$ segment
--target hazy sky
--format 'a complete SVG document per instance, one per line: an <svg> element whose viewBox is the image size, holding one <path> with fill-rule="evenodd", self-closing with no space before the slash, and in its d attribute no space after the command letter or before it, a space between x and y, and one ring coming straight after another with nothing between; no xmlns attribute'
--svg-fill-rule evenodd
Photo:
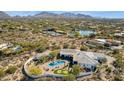
<svg viewBox="0 0 124 93"><path fill-rule="evenodd" d="M75 11L77 12L72 11L70 12L77 13L78 13L90 15L94 17L98 17L107 18L124 18L124 11ZM17 16L15 15L23 16L32 15L42 12L40 11L14 11L8 12L9 11L5 12L12 16ZM49 11L51 12L58 13L59 14L64 12L66 11ZM67 11L65 12L69 12L71 11Z"/></svg>

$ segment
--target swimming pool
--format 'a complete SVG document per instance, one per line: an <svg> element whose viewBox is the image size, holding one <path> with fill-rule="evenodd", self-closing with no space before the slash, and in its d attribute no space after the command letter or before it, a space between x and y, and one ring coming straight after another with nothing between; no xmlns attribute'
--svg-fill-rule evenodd
<svg viewBox="0 0 124 93"><path fill-rule="evenodd" d="M88 30L88 31L81 30L79 31L80 35L84 36L88 36L92 34L96 34L96 32Z"/></svg>
<svg viewBox="0 0 124 93"><path fill-rule="evenodd" d="M65 61L61 60L58 60L54 61L48 64L48 67L56 67L65 63Z"/></svg>

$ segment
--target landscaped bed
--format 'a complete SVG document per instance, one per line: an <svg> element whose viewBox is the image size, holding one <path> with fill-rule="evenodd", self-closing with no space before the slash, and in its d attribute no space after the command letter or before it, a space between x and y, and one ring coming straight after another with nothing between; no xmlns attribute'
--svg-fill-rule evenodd
<svg viewBox="0 0 124 93"><path fill-rule="evenodd" d="M43 70L40 68L34 66L30 66L29 69L29 74L32 75L39 75L43 73Z"/></svg>
<svg viewBox="0 0 124 93"><path fill-rule="evenodd" d="M58 70L54 70L55 75L56 74L67 75L70 73L66 70L58 69L57 69Z"/></svg>

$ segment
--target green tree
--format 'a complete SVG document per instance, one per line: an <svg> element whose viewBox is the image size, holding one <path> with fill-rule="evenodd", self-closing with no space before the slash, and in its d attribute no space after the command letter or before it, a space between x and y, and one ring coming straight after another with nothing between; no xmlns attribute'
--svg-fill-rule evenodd
<svg viewBox="0 0 124 93"><path fill-rule="evenodd" d="M0 61L2 59L3 53L4 52L0 51Z"/></svg>
<svg viewBox="0 0 124 93"><path fill-rule="evenodd" d="M43 46L40 46L35 50L39 53L41 53L45 51L47 49Z"/></svg>
<svg viewBox="0 0 124 93"><path fill-rule="evenodd" d="M2 53L4 52L0 51L0 57L4 54Z"/></svg>
<svg viewBox="0 0 124 93"><path fill-rule="evenodd" d="M81 36L79 32L75 32L75 37L78 38Z"/></svg>
<svg viewBox="0 0 124 93"><path fill-rule="evenodd" d="M73 65L72 68L72 74L77 75L81 72L80 65Z"/></svg>
<svg viewBox="0 0 124 93"><path fill-rule="evenodd" d="M51 52L50 51L49 55L52 59L56 58L58 56L59 52L59 51L56 50Z"/></svg>
<svg viewBox="0 0 124 93"><path fill-rule="evenodd" d="M115 49L114 51L113 49L113 54L119 54L121 52L117 49Z"/></svg>
<svg viewBox="0 0 124 93"><path fill-rule="evenodd" d="M91 34L90 36L89 34L89 38L95 38L96 35L95 34Z"/></svg>
<svg viewBox="0 0 124 93"><path fill-rule="evenodd" d="M48 56L44 56L40 57L40 59L38 61L38 63L44 63L48 61Z"/></svg>

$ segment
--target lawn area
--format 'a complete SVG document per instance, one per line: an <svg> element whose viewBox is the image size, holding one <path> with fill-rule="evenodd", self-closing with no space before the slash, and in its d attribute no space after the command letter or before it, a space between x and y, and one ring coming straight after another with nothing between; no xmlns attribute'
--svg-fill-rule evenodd
<svg viewBox="0 0 124 93"><path fill-rule="evenodd" d="M68 70L58 69L54 71L55 74L68 75L69 74Z"/></svg>

